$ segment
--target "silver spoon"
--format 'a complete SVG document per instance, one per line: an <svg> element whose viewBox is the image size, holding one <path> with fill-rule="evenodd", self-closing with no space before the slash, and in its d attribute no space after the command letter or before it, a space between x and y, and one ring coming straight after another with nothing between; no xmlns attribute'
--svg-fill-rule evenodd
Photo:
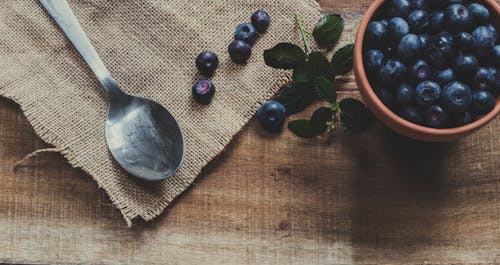
<svg viewBox="0 0 500 265"><path fill-rule="evenodd" d="M108 97L109 106L105 128L106 142L111 153L120 166L132 175L145 180L163 180L173 175L180 167L184 160L185 152L185 145L181 129L175 119L166 109L156 102L140 97L129 95L122 91L105 66L78 22L66 0L39 0L44 7L78 51L102 85Z"/></svg>

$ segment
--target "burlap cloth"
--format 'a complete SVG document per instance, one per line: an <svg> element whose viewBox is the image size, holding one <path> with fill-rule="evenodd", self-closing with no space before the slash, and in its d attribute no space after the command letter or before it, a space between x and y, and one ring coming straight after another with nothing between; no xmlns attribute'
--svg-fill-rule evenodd
<svg viewBox="0 0 500 265"><path fill-rule="evenodd" d="M301 13L309 30L320 16L319 5L314 0L267 0L263 1L239 0L139 0L135 1L75 0L69 2L81 24L114 77L125 91L156 100L172 112L182 126L186 141L186 160L180 171L173 177L160 183L148 183L137 180L126 174L113 160L106 146L104 135L104 125L107 108L107 99L99 83L69 42L37 1L0 1L0 94L17 102L39 136L62 153L72 166L81 168L95 179L99 187L103 188L128 222L137 217L150 220L160 214L170 202L190 185L205 165L221 152L234 136L254 114L261 102L273 95L288 77L285 72L265 67L263 60L263 50L283 41L301 44L294 18L296 11ZM261 8L267 10L272 17L272 25L267 34L263 35L254 46L253 55L246 66L232 63L226 51L237 23L248 21L252 12ZM206 48L219 54L220 66L213 80L218 92L209 106L202 106L192 102L191 86L199 77L194 64L195 55Z"/></svg>

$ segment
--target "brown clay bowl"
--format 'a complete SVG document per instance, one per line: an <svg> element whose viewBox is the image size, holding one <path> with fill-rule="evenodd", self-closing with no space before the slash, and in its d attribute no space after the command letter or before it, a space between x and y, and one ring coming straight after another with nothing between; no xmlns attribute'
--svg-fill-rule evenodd
<svg viewBox="0 0 500 265"><path fill-rule="evenodd" d="M471 134L484 126L496 117L500 112L500 99L497 97L495 108L490 113L471 123L461 127L446 129L436 129L417 125L405 120L394 113L381 102L372 88L367 77L363 63L363 42L365 33L367 26L379 8L386 0L375 0L364 15L357 33L354 50L354 71L357 83L364 101L368 107L378 119L393 130L402 135L418 140L430 142L445 142L452 141ZM489 9L494 21L496 27L500 29L500 5L494 0L476 0L475 2L483 3Z"/></svg>

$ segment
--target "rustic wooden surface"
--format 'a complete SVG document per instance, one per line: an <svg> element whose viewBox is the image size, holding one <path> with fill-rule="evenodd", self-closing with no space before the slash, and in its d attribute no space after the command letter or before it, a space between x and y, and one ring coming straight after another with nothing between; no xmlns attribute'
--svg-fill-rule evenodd
<svg viewBox="0 0 500 265"><path fill-rule="evenodd" d="M474 135L455 143L445 144L423 144L399 137L379 124L359 138L339 133L331 138L315 140L300 140L286 131L277 137L263 132L253 119L221 156L209 166L192 187L166 212L151 223L135 222L132 229L127 228L120 214L93 181L80 170L71 168L59 154L44 154L13 173L12 164L28 153L46 146L34 133L16 104L0 98L0 262L17 263L184 264L325 264L370 263L500 263L500 118ZM365 8L371 1L326 0L321 3L325 10ZM351 79L344 83L343 96L358 96Z"/></svg>

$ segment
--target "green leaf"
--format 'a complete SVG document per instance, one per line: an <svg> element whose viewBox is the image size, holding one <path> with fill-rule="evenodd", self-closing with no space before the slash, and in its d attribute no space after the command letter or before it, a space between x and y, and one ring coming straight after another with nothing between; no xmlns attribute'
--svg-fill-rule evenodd
<svg viewBox="0 0 500 265"><path fill-rule="evenodd" d="M283 87L281 92L275 100L279 102L285 106L288 115L294 114L303 110L312 103L315 97L314 89L314 85L309 82L300 82L292 82L288 84Z"/></svg>
<svg viewBox="0 0 500 265"><path fill-rule="evenodd" d="M318 77L316 77L315 82L315 86L316 92L318 96L321 100L326 101L332 103L336 101L337 99L337 94L336 90L331 82L326 78L322 76Z"/></svg>
<svg viewBox="0 0 500 265"><path fill-rule="evenodd" d="M314 131L311 126L311 122L308 120L296 120L288 123L288 126L289 130L297 136L303 138L312 138L316 136L315 132Z"/></svg>
<svg viewBox="0 0 500 265"><path fill-rule="evenodd" d="M338 50L334 55L331 63L333 66L335 70L335 75L343 75L347 73L352 70L353 66L353 53L354 45L352 44L348 44Z"/></svg>
<svg viewBox="0 0 500 265"><path fill-rule="evenodd" d="M300 64L293 70L293 81L298 82L310 82L311 80L310 76L311 76L309 64L308 62Z"/></svg>
<svg viewBox="0 0 500 265"><path fill-rule="evenodd" d="M274 68L281 69L292 69L296 67L300 64L305 63L307 58L306 55L302 49L296 45L289 43L280 43L272 48L264 51L264 59L266 64Z"/></svg>
<svg viewBox="0 0 500 265"><path fill-rule="evenodd" d="M327 122L332 121L332 115L333 113L331 109L326 107L322 107L318 109L313 113L313 114L310 121L311 128L314 132L317 135L321 134L326 130L327 126Z"/></svg>
<svg viewBox="0 0 500 265"><path fill-rule="evenodd" d="M373 116L371 112L367 109L363 103L358 100L350 98L348 98L341 101L339 105L341 112L341 122L343 126L349 133L354 134L359 134L366 130L371 124L373 120Z"/></svg>
<svg viewBox="0 0 500 265"><path fill-rule="evenodd" d="M334 83L335 79L335 72L333 67L328 60L325 55L320 52L314 52L309 55L309 61L308 61L310 69L310 72L313 77L317 77L322 76L326 77L330 82Z"/></svg>
<svg viewBox="0 0 500 265"><path fill-rule="evenodd" d="M327 49L332 48L336 44L339 39L344 27L344 21L340 15L335 14L331 14L323 17L319 21L314 28L313 35L319 47Z"/></svg>

